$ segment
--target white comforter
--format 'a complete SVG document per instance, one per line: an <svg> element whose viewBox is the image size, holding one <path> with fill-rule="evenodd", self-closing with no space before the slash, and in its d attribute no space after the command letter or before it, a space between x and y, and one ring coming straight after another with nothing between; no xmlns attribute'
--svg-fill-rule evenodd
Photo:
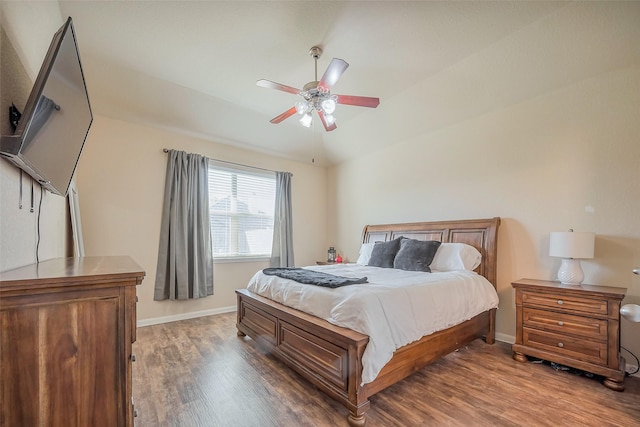
<svg viewBox="0 0 640 427"><path fill-rule="evenodd" d="M280 303L316 316L336 325L357 331L369 336L370 340L363 354L363 384L373 381L383 367L392 357L395 350L424 336L461 323L484 311L498 306L498 296L492 284L482 276L468 271L438 272L429 273L363 266L355 264L339 264L335 265L305 267L310 269L347 277L368 277L369 284L351 285L335 289L303 284L274 276L264 275L261 270L253 276L247 287L250 291Z"/></svg>

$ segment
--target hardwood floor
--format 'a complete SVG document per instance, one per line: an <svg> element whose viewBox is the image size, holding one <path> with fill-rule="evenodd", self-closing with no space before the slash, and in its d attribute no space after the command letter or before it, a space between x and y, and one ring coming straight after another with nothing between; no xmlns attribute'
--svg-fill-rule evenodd
<svg viewBox="0 0 640 427"><path fill-rule="evenodd" d="M136 426L232 426L236 427L301 426L347 426L346 409L323 394L277 360L263 353L251 339L236 337L235 313L218 315L139 328L134 349L137 360L134 365L133 392L137 411ZM371 398L371 409L367 412L368 426L640 426L640 378L626 377L626 391L620 393L607 389L596 379L555 370L548 365L516 362L511 357L510 345L499 343L491 346L477 339L472 344L453 353Z"/></svg>

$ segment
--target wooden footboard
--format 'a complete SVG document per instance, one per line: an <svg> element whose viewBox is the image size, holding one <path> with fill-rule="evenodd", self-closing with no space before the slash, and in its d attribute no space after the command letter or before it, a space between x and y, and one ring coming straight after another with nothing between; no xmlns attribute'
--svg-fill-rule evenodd
<svg viewBox="0 0 640 427"><path fill-rule="evenodd" d="M365 426L365 413L369 407L369 397L389 386L405 378L430 363L484 335L488 343L493 343L495 309L483 313L459 325L430 335L397 350L392 359L382 370L373 382L361 386L362 355L369 340L367 335L333 325L323 320L264 298L245 289L236 290L238 303L237 326L239 336L248 335L260 345L349 410L348 421L351 426Z"/></svg>
<svg viewBox="0 0 640 427"><path fill-rule="evenodd" d="M318 318L282 305L252 293L246 289L236 290L238 307L237 314L237 327L239 335L247 335L324 392L347 407L355 425L364 425L364 414L369 406L368 398L364 396L360 386L362 369L361 358L370 337L349 329L338 327Z"/></svg>

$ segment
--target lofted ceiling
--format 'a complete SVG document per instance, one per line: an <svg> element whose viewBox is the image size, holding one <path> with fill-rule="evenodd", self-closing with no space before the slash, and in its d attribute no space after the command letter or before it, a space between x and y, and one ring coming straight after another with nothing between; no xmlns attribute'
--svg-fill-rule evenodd
<svg viewBox="0 0 640 427"><path fill-rule="evenodd" d="M93 109L98 114L183 132L203 138L307 162L314 158L321 164L336 164L370 150L412 139L608 71L640 63L640 5L636 3L596 2L489 2L221 1L58 1L61 16L73 18ZM300 88L314 78L314 64L307 51L316 44L325 51L318 63L318 75L322 74L333 56L344 59L351 65L334 87L334 93L380 97L381 105L376 109L340 105L336 111L338 129L326 134L316 116L312 128L302 128L295 116L275 126L268 121L291 107L298 96L255 86L256 79L266 79Z"/></svg>

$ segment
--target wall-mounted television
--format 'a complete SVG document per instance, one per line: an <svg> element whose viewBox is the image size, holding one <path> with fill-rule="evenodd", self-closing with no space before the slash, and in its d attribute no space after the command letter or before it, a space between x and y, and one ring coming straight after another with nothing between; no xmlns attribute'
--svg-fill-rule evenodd
<svg viewBox="0 0 640 427"><path fill-rule="evenodd" d="M69 17L65 23L55 34L23 111L13 134L0 136L0 154L35 179L45 188L55 194L66 196L73 175L92 122L93 118L77 45L72 19ZM2 110L7 111L3 105Z"/></svg>

